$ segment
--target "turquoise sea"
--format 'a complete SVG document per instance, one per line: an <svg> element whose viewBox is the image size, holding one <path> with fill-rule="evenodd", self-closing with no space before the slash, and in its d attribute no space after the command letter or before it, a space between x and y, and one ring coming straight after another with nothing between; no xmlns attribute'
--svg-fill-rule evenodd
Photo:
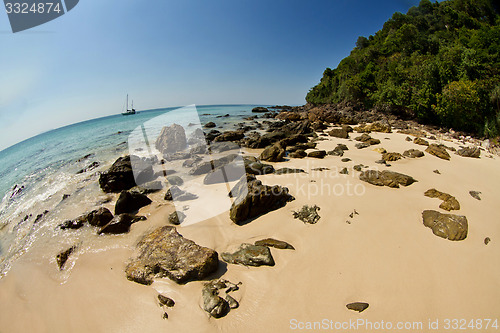
<svg viewBox="0 0 500 333"><path fill-rule="evenodd" d="M120 114L87 121L71 125L44 133L17 144L0 152L0 238L0 277L6 274L13 261L27 251L40 234L45 227L45 237L69 212L75 217L82 213L85 208L91 206L102 193L97 186L97 172L102 171L120 156L128 153L127 140L133 130L147 121L179 108L167 108L147 111L141 111L134 115L124 116ZM256 105L212 105L210 106L196 106L201 124L211 121L215 122L220 131L235 129L235 125L252 115L251 111ZM78 174L76 172L97 161L100 165L93 173ZM44 219L36 222L36 217L45 211L49 211ZM70 195L69 199L62 200L63 195Z"/></svg>

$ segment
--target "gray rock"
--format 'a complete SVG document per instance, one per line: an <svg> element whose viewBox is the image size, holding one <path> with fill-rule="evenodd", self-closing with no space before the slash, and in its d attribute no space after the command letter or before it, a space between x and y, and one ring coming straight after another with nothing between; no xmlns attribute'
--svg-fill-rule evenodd
<svg viewBox="0 0 500 333"><path fill-rule="evenodd" d="M474 198L478 200L481 200L481 196L480 198L481 192L475 191L469 191L469 194Z"/></svg>
<svg viewBox="0 0 500 333"><path fill-rule="evenodd" d="M267 238L255 242L254 244L258 246L275 247L273 248L282 249L288 249L295 250L295 248L291 245L289 243L271 238Z"/></svg>
<svg viewBox="0 0 500 333"><path fill-rule="evenodd" d="M264 185L252 175L248 175L242 178L233 188L230 193L230 196L234 197L235 199L230 209L230 217L233 222L237 224L241 224L247 220L268 212L285 206L287 202L294 200L294 197L289 194L288 188L279 186L278 185L272 186Z"/></svg>
<svg viewBox="0 0 500 333"><path fill-rule="evenodd" d="M297 219L301 220L302 222L310 224L314 224L318 222L320 218L319 214L316 212L320 210L320 207L316 206L317 205L312 206L304 205L301 209L300 211L294 212L293 213L294 218Z"/></svg>
<svg viewBox="0 0 500 333"><path fill-rule="evenodd" d="M463 240L467 237L468 229L468 225L467 218L463 216L448 214L443 214L439 212L431 210L425 210L422 214L423 220L423 224L427 227L431 228L435 235L452 241L458 241Z"/></svg>
<svg viewBox="0 0 500 333"><path fill-rule="evenodd" d="M184 182L182 178L178 176L174 175L167 177L167 181L168 181L170 185L174 185L179 186L184 184Z"/></svg>
<svg viewBox="0 0 500 333"><path fill-rule="evenodd" d="M348 139L349 137L349 135L346 129L340 128L335 128L328 132L328 133L330 136L344 139Z"/></svg>
<svg viewBox="0 0 500 333"><path fill-rule="evenodd" d="M359 143L355 144L355 146L357 149L361 149L369 147L370 145L369 143L361 142L363 143Z"/></svg>
<svg viewBox="0 0 500 333"><path fill-rule="evenodd" d="M175 282L180 284L195 280L201 280L205 278L216 271L218 267L218 255L216 251L205 247L201 247L192 241L184 238L177 231L175 227L169 226L164 226L155 230L143 238L138 245L139 254L127 265L125 271L128 279L135 282L148 285L152 283L154 278L167 277Z"/></svg>
<svg viewBox="0 0 500 333"><path fill-rule="evenodd" d="M193 200L198 198L198 196L196 195L180 189L179 187L175 186L171 186L167 191L165 195L164 199L168 201L174 201L172 200L179 201L184 201Z"/></svg>
<svg viewBox="0 0 500 333"><path fill-rule="evenodd" d="M187 141L184 128L180 125L176 124L171 124L173 125L167 127L163 127L161 132L155 143L155 147L164 154L171 153L175 153L184 150L187 146Z"/></svg>
<svg viewBox="0 0 500 333"><path fill-rule="evenodd" d="M425 140L420 137L418 137L413 140L413 141L415 144L429 146L429 142Z"/></svg>
<svg viewBox="0 0 500 333"><path fill-rule="evenodd" d="M348 175L349 173L347 168L344 168L338 173Z"/></svg>
<svg viewBox="0 0 500 333"><path fill-rule="evenodd" d="M479 158L480 156L481 151L479 147L467 147L465 148L457 149L456 154L463 157Z"/></svg>
<svg viewBox="0 0 500 333"><path fill-rule="evenodd" d="M205 124L204 127L207 128L212 128L216 127L216 124L213 122L209 122Z"/></svg>
<svg viewBox="0 0 500 333"><path fill-rule="evenodd" d="M244 156L243 159L246 173L255 175L259 175L270 174L275 172L274 168L272 165L263 163L255 157L251 156Z"/></svg>
<svg viewBox="0 0 500 333"><path fill-rule="evenodd" d="M232 253L228 253L226 252L221 254L221 258L227 263L236 264L247 266L259 266L263 265L274 266L275 264L274 260L270 251L268 247L254 245L243 243L236 252Z"/></svg>
<svg viewBox="0 0 500 333"><path fill-rule="evenodd" d="M361 173L359 177L361 180L377 186L386 186L394 188L399 188L399 185L408 186L417 181L410 176L395 172L385 170L381 172L377 170L368 170Z"/></svg>
<svg viewBox="0 0 500 333"><path fill-rule="evenodd" d="M238 284L233 284L226 280L220 279L218 280L213 280L204 284L202 291L203 305L203 309L209 313L211 317L220 318L224 316L232 309L238 308L239 304L229 293L238 290ZM221 291L226 288L225 292ZM224 296L225 293L224 298L219 295Z"/></svg>
<svg viewBox="0 0 500 333"><path fill-rule="evenodd" d="M288 168L282 168L275 171L274 174L278 175L287 174L300 173L304 173L306 172L302 169Z"/></svg>
<svg viewBox="0 0 500 333"><path fill-rule="evenodd" d="M425 155L424 152L421 151L416 149L412 149L404 151L403 156L411 158L416 158L423 157Z"/></svg>
<svg viewBox="0 0 500 333"><path fill-rule="evenodd" d="M260 156L260 160L264 161L273 162L278 162L282 160L286 153L285 149L284 148L280 143L277 143L264 149Z"/></svg>
<svg viewBox="0 0 500 333"><path fill-rule="evenodd" d="M442 159L449 160L450 160L451 156L449 154L446 150L446 148L444 145L430 144L428 148L425 151L429 153L430 154Z"/></svg>

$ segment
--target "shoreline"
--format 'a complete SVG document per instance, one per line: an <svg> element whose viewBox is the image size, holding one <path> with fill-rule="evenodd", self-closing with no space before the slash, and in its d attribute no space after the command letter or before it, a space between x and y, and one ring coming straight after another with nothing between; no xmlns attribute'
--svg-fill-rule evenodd
<svg viewBox="0 0 500 333"><path fill-rule="evenodd" d="M384 147L389 153L426 148L405 140L408 134L371 132L370 137L380 140L380 144L362 149L354 148L358 141L329 136L307 152L319 150L331 151L338 144L348 145L343 157L352 159L342 163L342 157L327 155L323 160L309 157L269 163L276 169L285 167L303 169L306 173L257 175L262 184L288 187L295 200L278 209L268 212L241 226L233 224L227 211L195 224L176 227L182 236L219 253L219 271L203 280L180 285L166 278L158 279L150 286L144 286L127 280L123 269L136 252L135 245L145 234L167 223L167 217L175 209L172 204L162 200L164 191L149 196L154 202L138 211L149 219L132 225L129 233L96 238L98 243L90 243L98 252L85 247L69 257L68 270L57 271L55 255L38 256L36 247L22 257L0 282L0 326L7 331L33 330L41 332L66 331L83 332L91 329L98 332L149 331L168 329L176 331L229 331L248 332L258 330L282 332L293 330L292 320L299 322L366 320L376 322L418 321L424 323L423 331L430 331L427 320L497 318L500 314L496 308L499 292L500 270L491 264L500 260L497 241L500 233L494 222L500 217L495 204L500 192L496 185L499 158L483 152L479 159L463 157L451 153L450 162L425 153L422 158L406 158L391 162L389 167L375 163L382 155L372 149ZM449 213L468 216L469 232L465 240L455 242L440 238L422 224L422 210L439 210L439 200L423 196L430 187L454 195L462 207ZM270 249L276 266L249 267L224 263L220 254L236 250L241 243L250 243L269 237L288 242L295 250ZM219 276L234 283L243 282L234 296L241 306L220 319L211 318L203 309L201 290L204 282ZM374 169L396 171L413 177L418 181L407 187L396 188L380 187L362 181L353 167L359 163ZM347 181L364 188L363 195L328 195L321 192L321 186L347 186ZM319 205L320 220L315 224L305 224L291 214L306 205ZM172 297L176 303L165 320L155 298L158 293ZM361 313L348 310L345 305L352 302L368 302L370 307ZM441 143L460 149L459 140L446 141L442 139L428 141ZM258 156L264 150L243 148L244 156ZM468 194L471 190L482 192L480 201ZM486 236L493 240L487 246L483 243ZM349 175L337 174L344 168L348 169ZM314 168L331 168L315 172ZM362 134L351 133L351 139ZM311 193L318 184L318 193Z"/></svg>

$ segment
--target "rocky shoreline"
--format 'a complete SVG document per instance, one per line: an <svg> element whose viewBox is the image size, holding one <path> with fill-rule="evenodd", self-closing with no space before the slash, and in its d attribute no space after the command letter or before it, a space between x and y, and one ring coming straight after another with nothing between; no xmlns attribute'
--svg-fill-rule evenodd
<svg viewBox="0 0 500 333"><path fill-rule="evenodd" d="M131 154L120 157L95 179L103 194L110 196L110 201L58 226L63 234L88 230L105 243L111 244L119 237L126 237L135 230L144 230L137 240L132 240L134 253L122 262L121 279L146 288L165 285L170 287L157 293L157 299L151 303L161 307L161 318L173 322L187 300L179 295L184 290L193 302L199 299L200 309L209 318L233 317L232 312L246 314L250 305L263 300L251 298L256 292L254 283L244 277L254 274L275 277L286 266L311 261L321 266L309 244L302 240L302 234L309 240L325 237L348 237L334 234L322 235L329 228L346 233L351 227L363 236L361 226L366 219L378 220L377 205L360 195L310 192L327 185L333 190L340 185L348 192L349 182L385 207L387 201L406 196L420 202L414 207L406 206L406 213L392 207L387 210L411 223L412 227L406 232L398 229L398 237L409 238L415 233L429 245L439 240L467 245L471 234L475 242L477 230L481 228L470 200L477 206L492 195L481 186L466 188L467 197L443 180L450 171L449 163L470 165L497 159L494 147L487 147L483 141L392 117L350 110L334 110L326 107L309 109L305 107L259 108L252 117L236 129L223 132L215 130L211 124L188 135L183 127L176 124L164 127L154 145L160 155L154 158ZM382 305L371 302L369 297L353 289L354 298L346 299L341 306L353 312L377 313ZM63 246L52 256L61 275L72 267L68 265L79 252L82 244L77 243ZM220 213L209 215L219 199L207 200L216 194L229 202ZM481 238L481 246L491 247L496 238L491 232ZM265 225L293 225L290 232L278 231ZM199 231L208 221L217 221L218 229ZM345 205L349 212L334 212L330 206L338 208ZM392 222L392 214L384 212L379 215ZM206 240L223 237L218 243ZM328 240L320 240L323 248ZM310 191L303 194L303 185ZM221 232L221 225L230 230ZM94 172L89 168L81 173ZM220 235L231 235L228 240Z"/></svg>

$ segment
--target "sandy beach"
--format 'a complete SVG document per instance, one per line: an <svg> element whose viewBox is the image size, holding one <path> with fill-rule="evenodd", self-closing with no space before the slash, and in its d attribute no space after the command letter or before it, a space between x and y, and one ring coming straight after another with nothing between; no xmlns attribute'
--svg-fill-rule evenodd
<svg viewBox="0 0 500 333"><path fill-rule="evenodd" d="M422 158L404 158L390 163L390 167L375 163L382 155L373 149L381 148L402 154L406 150L427 148L406 140L407 134L370 132L381 144L362 149L355 148L357 133L350 133L351 140L325 136L316 149L328 151L343 143L349 148L342 157L291 159L271 164L276 168L302 168L306 173L256 176L265 184L286 186L295 199L279 209L269 212L242 226L232 223L227 211L199 223L176 228L182 236L219 253L232 252L242 243L252 243L265 237L289 242L296 250L270 249L276 266L251 267L226 263L220 259L218 271L205 281L221 277L234 283L241 282L240 288L231 294L240 304L221 319L212 318L203 309L202 291L204 280L178 284L167 278L156 279L150 287L127 280L124 271L126 264L135 253L135 246L144 234L168 223L168 215L174 211L173 205L163 200L164 192L148 195L154 202L138 212L148 220L131 225L130 233L101 237L82 245L69 259L64 271L59 272L55 261L56 247L50 257L35 248L20 259L0 282L0 331L6 332L281 332L310 330L354 332L387 331L389 322L393 331L427 332L444 331L447 320L499 319L500 277L499 261L500 215L497 205L500 194L500 158L482 150L480 158L461 157L450 151L451 160L447 161L426 153ZM421 222L424 209L467 216L469 232L464 240L452 241L438 237ZM353 166L360 164L372 169L396 171L410 176L418 181L409 186L397 188L377 186L361 181ZM460 202L461 210L448 212L439 208L441 200L424 196L424 192L433 188L452 195ZM318 205L321 218L316 224L305 224L292 216L305 205ZM164 311L158 304L158 292L175 300L175 306L168 310L168 320L162 318ZM443 137L428 141L459 149L464 143ZM360 313L346 309L346 303L365 302L370 306ZM244 156L259 156L263 149L244 149ZM481 191L481 201L472 197L468 191ZM439 331L428 326L437 321ZM345 166L349 175L338 174ZM105 207L113 208L114 200ZM323 171L312 170L318 168L330 168ZM492 241L485 245L486 236Z"/></svg>

